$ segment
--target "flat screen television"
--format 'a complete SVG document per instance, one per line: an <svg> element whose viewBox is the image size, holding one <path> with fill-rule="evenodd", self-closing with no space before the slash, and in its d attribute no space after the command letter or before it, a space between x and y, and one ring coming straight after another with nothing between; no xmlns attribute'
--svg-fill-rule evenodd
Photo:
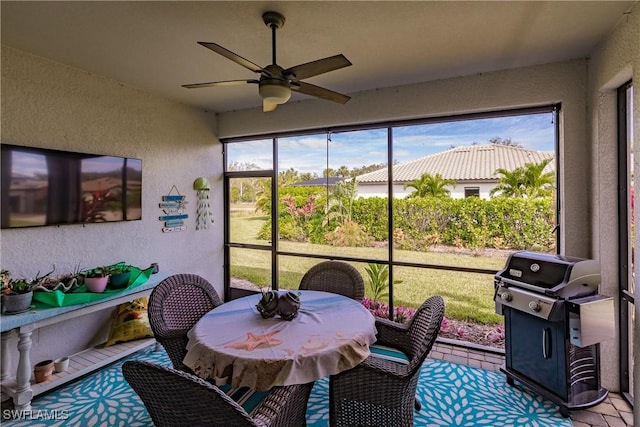
<svg viewBox="0 0 640 427"><path fill-rule="evenodd" d="M1 229L68 224L79 224L138 220L142 218L141 198L142 190L142 160L138 159L19 146L0 143L1 158L0 181Z"/></svg>

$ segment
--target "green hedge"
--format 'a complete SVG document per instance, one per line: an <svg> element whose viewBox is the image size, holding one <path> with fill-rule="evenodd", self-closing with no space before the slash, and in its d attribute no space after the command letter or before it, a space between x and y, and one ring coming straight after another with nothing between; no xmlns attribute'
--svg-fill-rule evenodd
<svg viewBox="0 0 640 427"><path fill-rule="evenodd" d="M401 198L393 201L394 217L394 243L400 248L410 250L423 250L434 243L469 248L490 247L500 249L550 250L555 246L555 236L552 232L555 225L555 204L552 198L536 199L506 198L482 199L475 197L456 199L447 197ZM316 198L314 213L303 221L295 220L281 201L280 211L281 238L323 244L326 233L335 229L336 224L324 221L326 197ZM353 204L352 219L370 236L376 241L388 241L388 202L386 198L374 197L356 199ZM296 207L304 206L310 194L317 194L317 189L299 188L285 193L294 196ZM267 230L270 225L270 220L262 234ZM286 195L281 193L281 200Z"/></svg>
<svg viewBox="0 0 640 427"><path fill-rule="evenodd" d="M421 249L426 245L438 243L470 248L491 247L502 249L521 249L544 250L552 248L555 244L555 236L552 232L555 225L554 201L550 198L543 199L497 198L487 200L474 197L459 199L431 197L394 200L394 240L400 246L404 241L406 249ZM368 198L356 200L353 216L355 221L359 223L378 241L387 240L387 198Z"/></svg>

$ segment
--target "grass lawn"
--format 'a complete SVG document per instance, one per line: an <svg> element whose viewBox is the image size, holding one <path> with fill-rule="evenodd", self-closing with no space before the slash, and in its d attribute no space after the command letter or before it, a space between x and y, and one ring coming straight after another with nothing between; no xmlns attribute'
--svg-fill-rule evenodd
<svg viewBox="0 0 640 427"><path fill-rule="evenodd" d="M402 280L393 287L394 306L417 307L431 295L442 295L446 304L445 317L485 324L503 323L502 316L495 314L494 298L493 275L442 270L395 266L393 271L395 280ZM474 267L497 270L503 268L506 261L506 253L489 252L484 255L446 252L442 251L418 252L394 250L394 257L398 260L440 265ZM232 248L231 255L231 273L233 277L250 281L261 287L268 287L271 283L271 252L246 249ZM278 248L283 251L319 254L330 256L337 255L385 260L388 253L386 248L365 248L339 247L282 241ZM304 273L313 265L322 260L288 256L279 256L279 286L284 289L296 289ZM231 217L231 234L233 242L268 244L264 241L257 240L255 236L267 217L243 214ZM368 297L372 296L365 268L367 263L351 263L360 271L365 281L365 292Z"/></svg>

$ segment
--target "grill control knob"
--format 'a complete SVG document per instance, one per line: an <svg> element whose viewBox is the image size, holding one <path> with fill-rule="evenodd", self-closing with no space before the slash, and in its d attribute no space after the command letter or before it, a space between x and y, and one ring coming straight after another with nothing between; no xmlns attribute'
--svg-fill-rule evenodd
<svg viewBox="0 0 640 427"><path fill-rule="evenodd" d="M531 310L535 312L539 312L541 309L541 307L539 303L535 301L530 301L532 302L529 302L528 306Z"/></svg>
<svg viewBox="0 0 640 427"><path fill-rule="evenodd" d="M512 296L510 293L506 292L502 292L500 295L501 300L505 301L507 302L512 300Z"/></svg>

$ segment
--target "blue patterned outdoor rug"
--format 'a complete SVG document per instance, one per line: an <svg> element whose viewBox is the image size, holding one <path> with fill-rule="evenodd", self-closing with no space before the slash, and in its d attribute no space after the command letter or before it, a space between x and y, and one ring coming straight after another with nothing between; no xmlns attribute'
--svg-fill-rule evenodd
<svg viewBox="0 0 640 427"><path fill-rule="evenodd" d="M503 374L436 360L427 360L421 370L417 393L422 404L422 409L415 417L415 426L474 426L548 427L573 426L570 419L562 418L556 405L526 390L507 385ZM122 377L121 367L125 360L137 359L168 366L170 362L165 352L148 349L130 356L117 363L54 391L37 397L32 403L32 411L19 420L3 421L3 425L9 427L65 426L149 427L153 424L145 408L137 396ZM328 427L328 378L316 382L310 397L307 410L307 426Z"/></svg>

